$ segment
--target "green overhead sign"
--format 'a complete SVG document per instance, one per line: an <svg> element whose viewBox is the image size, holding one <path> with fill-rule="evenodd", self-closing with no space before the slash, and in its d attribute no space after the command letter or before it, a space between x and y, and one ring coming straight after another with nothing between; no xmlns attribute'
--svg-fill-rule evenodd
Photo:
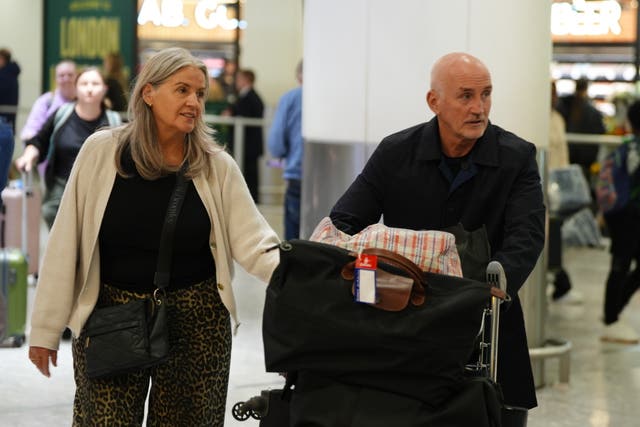
<svg viewBox="0 0 640 427"><path fill-rule="evenodd" d="M52 89L55 65L62 59L73 59L79 66L88 65L101 66L105 55L112 52L119 52L123 58L126 69L131 75L136 63L136 24L137 0L44 0L44 61L43 80L44 90Z"/></svg>

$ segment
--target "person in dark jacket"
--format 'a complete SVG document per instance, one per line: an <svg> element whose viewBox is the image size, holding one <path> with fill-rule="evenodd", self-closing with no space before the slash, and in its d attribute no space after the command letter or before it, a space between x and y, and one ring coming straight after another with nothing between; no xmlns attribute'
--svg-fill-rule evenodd
<svg viewBox="0 0 640 427"><path fill-rule="evenodd" d="M11 52L4 48L0 50L0 106L7 107L18 107L19 87L18 77L21 71L19 66L12 58ZM7 122L11 125L12 131L15 135L15 123L16 113L1 111L0 117L4 117Z"/></svg>
<svg viewBox="0 0 640 427"><path fill-rule="evenodd" d="M11 164L14 148L14 136L9 123L7 123L4 117L0 117L0 191L5 188L8 180L9 170ZM2 200L0 197L0 208L2 208Z"/></svg>
<svg viewBox="0 0 640 427"><path fill-rule="evenodd" d="M611 241L610 250L611 255L610 268L606 282L604 301L604 314L603 318L604 330L601 336L601 341L623 344L637 345L640 341L640 335L621 315L623 311L633 296L640 287L640 101L636 101L629 106L627 113L627 118L632 130L632 138L626 142L627 150L620 152L622 164L626 166L626 173L629 184L629 199L626 205L617 210L605 212L604 217Z"/></svg>
<svg viewBox="0 0 640 427"><path fill-rule="evenodd" d="M583 78L575 81L575 90L574 94L560 98L557 109L562 115L566 124L566 132L571 133L600 134L604 134L606 131L602 113L596 108L592 104L588 94L589 81ZM592 164L597 161L598 146L593 144L575 142L569 145L569 159L570 163L580 165L589 183L591 175L590 169Z"/></svg>
<svg viewBox="0 0 640 427"><path fill-rule="evenodd" d="M107 88L106 98L111 104L110 109L119 112L123 112L127 111L129 87L128 82L123 69L124 65L122 56L117 52L109 52L103 59L103 71L105 75Z"/></svg>
<svg viewBox="0 0 640 427"><path fill-rule="evenodd" d="M562 97L559 102L558 109L565 120L567 132L595 134L604 134L606 129L604 125L602 113L591 104L588 93L589 81L585 79L579 79L575 81L575 91L573 95Z"/></svg>
<svg viewBox="0 0 640 427"><path fill-rule="evenodd" d="M255 73L247 69L243 69L237 72L236 81L236 87L238 94L237 101L229 107L226 114L234 116L239 116L253 118L262 118L264 113L264 105L262 99L253 87L255 80ZM259 174L258 161L259 157L263 154L263 131L261 126L245 126L244 134L243 174L255 203L258 203ZM229 143L232 154L233 152L233 140Z"/></svg>
<svg viewBox="0 0 640 427"><path fill-rule="evenodd" d="M517 293L533 269L544 245L545 235L545 209L535 146L510 132L490 123L492 83L489 71L480 60L466 53L450 53L439 59L431 70L431 87L425 99L436 116L429 121L406 129L385 138L376 149L360 174L332 209L330 216L334 224L345 233L353 234L382 219L386 226L418 230L442 230L460 223L469 232L486 226L491 251L491 258L501 263L506 273L508 293L514 301L501 317L498 376L506 404L531 409L537 404L521 305Z"/></svg>

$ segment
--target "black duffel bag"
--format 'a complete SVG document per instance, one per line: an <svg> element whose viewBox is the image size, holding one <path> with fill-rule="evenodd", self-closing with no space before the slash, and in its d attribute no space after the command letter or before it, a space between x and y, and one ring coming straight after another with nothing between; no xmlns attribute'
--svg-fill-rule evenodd
<svg viewBox="0 0 640 427"><path fill-rule="evenodd" d="M311 241L291 240L280 244L280 263L274 272L267 289L263 318L263 335L266 367L268 372L287 372L306 371L333 378L347 384L369 387L415 398L432 407L437 407L460 389L465 381L464 367L474 350L477 336L481 326L483 310L491 299L491 288L483 282L423 272L424 299L422 304L409 304L401 311L386 311L353 300L352 289L353 281L343 278L344 266L352 262L356 256L341 248ZM410 278L395 265L390 266L380 261L378 267Z"/></svg>

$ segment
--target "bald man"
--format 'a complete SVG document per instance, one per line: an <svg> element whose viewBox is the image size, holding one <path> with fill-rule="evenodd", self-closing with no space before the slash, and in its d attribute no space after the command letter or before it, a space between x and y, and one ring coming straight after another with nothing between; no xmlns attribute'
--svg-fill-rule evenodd
<svg viewBox="0 0 640 427"><path fill-rule="evenodd" d="M451 53L440 58L432 67L431 86L426 96L427 104L435 115L433 119L388 136L379 145L357 178L334 206L330 216L336 226L346 233L353 234L382 219L387 226L419 230L442 230L461 223L468 232L486 227L492 259L501 262L506 272L509 294L514 302L501 318L498 375L507 405L530 408L537 405L521 306L518 291L534 267L544 244L545 210L534 145L489 122L493 86L489 70L479 59L465 53Z"/></svg>

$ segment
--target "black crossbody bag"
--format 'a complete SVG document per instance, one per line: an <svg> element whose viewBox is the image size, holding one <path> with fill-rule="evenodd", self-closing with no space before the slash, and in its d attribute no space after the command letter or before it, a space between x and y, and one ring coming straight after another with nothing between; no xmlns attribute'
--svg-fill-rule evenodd
<svg viewBox="0 0 640 427"><path fill-rule="evenodd" d="M177 219L183 203L187 185L187 181L184 174L188 166L186 162L177 174L175 186L169 202L161 235L157 267L154 279L155 290L149 298L136 300L113 306L94 309L85 326L85 347L87 374L89 378L111 377L133 371L151 367L163 363L169 357L169 344L165 295L165 288L169 285L173 240Z"/></svg>

